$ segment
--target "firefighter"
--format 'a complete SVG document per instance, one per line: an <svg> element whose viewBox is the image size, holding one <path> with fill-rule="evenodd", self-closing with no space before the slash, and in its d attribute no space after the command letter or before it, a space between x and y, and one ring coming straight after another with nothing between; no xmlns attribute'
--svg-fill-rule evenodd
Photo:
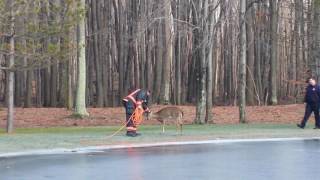
<svg viewBox="0 0 320 180"><path fill-rule="evenodd" d="M136 125L131 117L133 113L138 106L142 106L142 107L144 111L145 112L149 113L150 111L148 107L148 101L150 94L150 92L146 90L141 89L137 89L135 90L130 92L130 94L126 96L123 100L123 104L125 108L126 114L126 125L127 131L126 135L130 137L135 137L141 134L139 133L137 133L137 129Z"/></svg>
<svg viewBox="0 0 320 180"><path fill-rule="evenodd" d="M303 129L305 126L312 112L314 113L315 121L315 128L313 129L320 129L319 109L320 101L320 89L319 85L317 85L315 78L311 77L312 78L308 78L307 81L308 85L306 89L305 99L304 100L306 104L306 108L304 117L300 124L297 124L298 127Z"/></svg>

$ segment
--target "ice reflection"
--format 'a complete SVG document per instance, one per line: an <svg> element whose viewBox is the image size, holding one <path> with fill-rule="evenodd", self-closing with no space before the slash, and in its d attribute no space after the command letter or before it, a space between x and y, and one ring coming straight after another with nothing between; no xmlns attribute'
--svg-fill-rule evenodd
<svg viewBox="0 0 320 180"><path fill-rule="evenodd" d="M213 179L221 179L225 180L232 179L256 180L287 179L293 180L298 179L315 179L319 174L317 169L320 158L320 140L308 140L306 141L270 142L257 142L214 144L174 146L145 148L133 148L100 152L95 152L84 154L78 154L22 157L16 158L0 158L0 179L10 180L19 179L34 180L49 179L56 180L60 179L93 180L104 180L108 179L115 180L158 180Z"/></svg>

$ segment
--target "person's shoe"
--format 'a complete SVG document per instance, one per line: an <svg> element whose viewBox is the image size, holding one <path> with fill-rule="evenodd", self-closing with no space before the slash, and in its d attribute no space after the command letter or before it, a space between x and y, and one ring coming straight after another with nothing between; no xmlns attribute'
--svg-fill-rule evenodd
<svg viewBox="0 0 320 180"><path fill-rule="evenodd" d="M300 125L302 124L297 124L297 128L298 127L302 129L304 129L304 126Z"/></svg>
<svg viewBox="0 0 320 180"><path fill-rule="evenodd" d="M312 129L320 129L320 127L318 126L317 126Z"/></svg>
<svg viewBox="0 0 320 180"><path fill-rule="evenodd" d="M130 131L126 133L126 136L131 137L136 137L137 135L137 133L135 132L130 132Z"/></svg>
<svg viewBox="0 0 320 180"><path fill-rule="evenodd" d="M137 137L138 136L141 136L143 134L139 133L135 133Z"/></svg>

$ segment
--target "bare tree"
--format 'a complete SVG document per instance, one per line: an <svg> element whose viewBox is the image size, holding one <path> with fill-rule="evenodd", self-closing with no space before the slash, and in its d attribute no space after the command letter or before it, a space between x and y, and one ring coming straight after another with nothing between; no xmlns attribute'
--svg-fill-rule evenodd
<svg viewBox="0 0 320 180"><path fill-rule="evenodd" d="M246 105L246 57L247 59L246 52L247 45L246 34L246 14L246 0L241 0L240 3L240 17L239 21L240 27L240 31L239 35L240 41L240 52L239 71L239 104L240 122L245 124L246 120L246 109L245 111Z"/></svg>
<svg viewBox="0 0 320 180"><path fill-rule="evenodd" d="M174 28L172 11L171 0L163 0L165 15L164 25L165 31L165 57L163 61L163 67L161 91L160 96L161 94L160 101L161 103L168 104L170 100L170 87L171 67L173 59L174 35Z"/></svg>
<svg viewBox="0 0 320 180"><path fill-rule="evenodd" d="M271 79L270 83L271 97L271 104L274 105L278 104L278 100L277 91L278 91L277 80L278 75L277 68L277 57L278 37L277 32L278 28L278 12L277 1L279 0L271 0L269 1L270 5L271 18L270 31L271 35L270 46L270 55L271 53L270 60L270 73Z"/></svg>
<svg viewBox="0 0 320 180"><path fill-rule="evenodd" d="M9 71L8 74L8 79L7 98L8 96L7 105L8 109L7 118L7 133L12 133L13 131L14 112L14 73L13 71ZM10 0L6 3L8 3L8 7L10 10L10 17L9 15L10 21L9 19L10 27L9 46L10 46L9 55L9 59L8 68L11 69L13 68L15 59L14 55L15 51L15 41L14 37L15 27L15 16L13 8L13 2Z"/></svg>
<svg viewBox="0 0 320 180"><path fill-rule="evenodd" d="M315 68L316 70L316 74L319 78L320 75L319 69L320 63L320 0L314 0L313 3L313 21L312 34L313 32L312 40L312 64ZM319 81L320 79L318 79L318 80Z"/></svg>
<svg viewBox="0 0 320 180"><path fill-rule="evenodd" d="M208 85L208 83L212 83L212 74L208 74L209 72L212 73L211 68L212 70L212 65L213 29L214 25L213 22L214 10L213 1L209 0L204 0L199 2L193 13L196 17L197 12L200 18L194 17L194 23L201 27L195 31L195 46L198 48L194 56L195 59L199 59L198 72L198 76L197 80L198 84L197 95L196 112L196 116L195 123L199 124L203 124L211 120L211 110L212 96L211 98L212 92L212 84ZM208 97L208 93L210 94Z"/></svg>
<svg viewBox="0 0 320 180"><path fill-rule="evenodd" d="M86 20L84 14L85 16L85 0L81 0L79 5L83 11L83 15L79 22L79 29L78 46L79 50L78 65L78 77L77 90L76 99L75 110L75 114L81 116L87 116L89 115L86 109L86 81L86 51L85 47L86 47L85 39L86 35L85 30L85 22Z"/></svg>

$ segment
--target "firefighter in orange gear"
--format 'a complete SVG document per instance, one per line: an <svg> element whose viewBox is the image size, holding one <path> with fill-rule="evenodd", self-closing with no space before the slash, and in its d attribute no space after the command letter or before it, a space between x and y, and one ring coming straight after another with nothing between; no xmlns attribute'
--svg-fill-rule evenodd
<svg viewBox="0 0 320 180"><path fill-rule="evenodd" d="M150 94L150 92L146 90L140 89L136 89L124 98L123 99L123 104L125 108L126 112L126 125L127 131L126 135L131 137L135 137L141 134L137 133L137 129L136 125L131 117L135 110L138 106L142 106L144 112L150 112L149 108L148 107L148 102Z"/></svg>

